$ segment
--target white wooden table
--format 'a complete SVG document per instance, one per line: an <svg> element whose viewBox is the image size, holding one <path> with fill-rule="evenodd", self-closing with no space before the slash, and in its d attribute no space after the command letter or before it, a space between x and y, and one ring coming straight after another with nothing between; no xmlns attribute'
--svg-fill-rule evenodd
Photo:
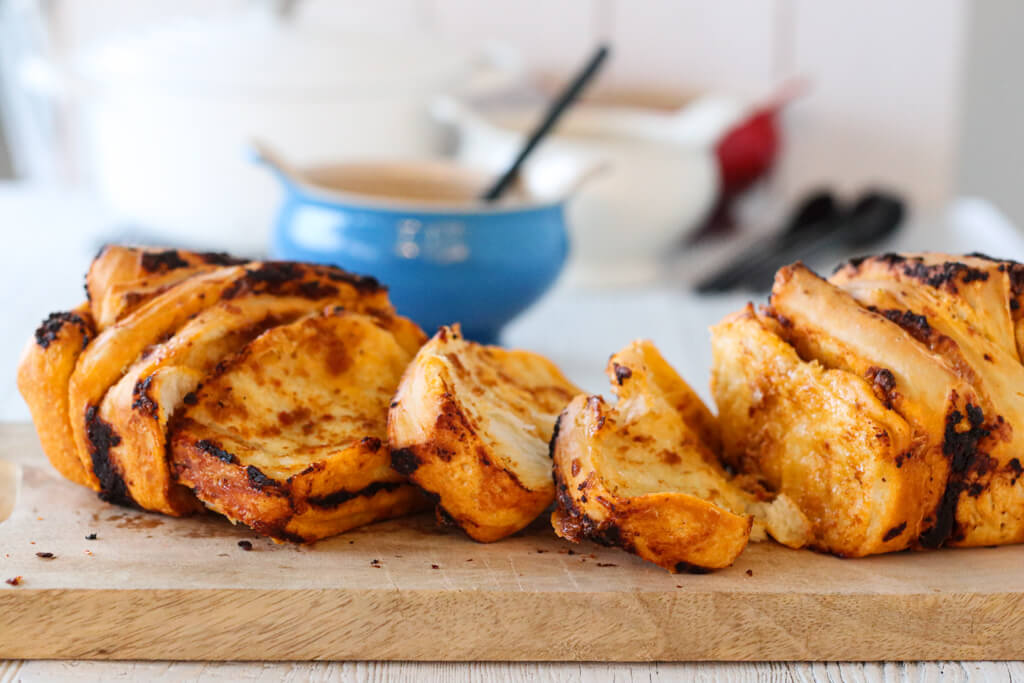
<svg viewBox="0 0 1024 683"><path fill-rule="evenodd" d="M692 681L708 682L786 681L871 682L891 681L955 683L965 681L1010 683L1024 679L1024 665L1018 662L852 663L803 664L799 663L732 664L722 663L643 664L563 663L384 663L362 662L328 663L230 663L44 662L0 662L0 683L23 681L27 683L69 681L204 681L221 683L248 682L370 682L478 681L482 683L500 683L524 681L555 681L595 683L641 681L659 682Z"/></svg>
<svg viewBox="0 0 1024 683"><path fill-rule="evenodd" d="M569 681L695 680L716 681L776 680L873 681L1024 680L1024 663L981 662L804 664L800 663L740 664L468 663L190 663L47 661L0 661L0 681L267 681L481 680L486 681L550 680ZM608 355L635 337L652 337L670 360L705 396L710 355L706 327L747 299L742 296L702 299L691 296L675 285L616 292L583 292L559 288L507 330L505 343L546 353L586 390L604 392L603 368ZM29 416L14 387L14 359L39 320L49 311L70 307L82 298L82 276L98 240L110 221L85 198L16 185L0 185L0 230L8 255L0 277L5 306L5 322L0 342L0 396L0 420L26 420ZM988 250L1003 256L1024 257L1024 242L985 205L962 201L940 220L923 222L903 237L899 247L913 249Z"/></svg>

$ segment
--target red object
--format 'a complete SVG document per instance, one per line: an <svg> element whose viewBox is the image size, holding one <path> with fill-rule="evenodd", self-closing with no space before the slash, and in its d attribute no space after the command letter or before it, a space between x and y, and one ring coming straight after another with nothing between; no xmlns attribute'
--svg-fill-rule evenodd
<svg viewBox="0 0 1024 683"><path fill-rule="evenodd" d="M769 101L731 129L717 142L716 149L722 183L722 197L726 199L733 197L745 190L770 170L776 160L781 140L778 123L778 115L781 109L808 89L808 83L800 78L783 85Z"/></svg>
<svg viewBox="0 0 1024 683"><path fill-rule="evenodd" d="M777 122L778 107L774 106L759 110L726 133L716 145L716 154L718 159L722 181L721 192L724 197L732 197L744 191L770 170L777 156L780 140Z"/></svg>
<svg viewBox="0 0 1024 683"><path fill-rule="evenodd" d="M689 243L695 243L711 235L720 236L733 232L737 226L732 214L732 201L770 171L776 160L781 143L778 116L782 108L809 89L808 81L798 78L783 84L771 99L725 133L716 144L715 150L720 172L721 186L716 205L702 228L690 236Z"/></svg>

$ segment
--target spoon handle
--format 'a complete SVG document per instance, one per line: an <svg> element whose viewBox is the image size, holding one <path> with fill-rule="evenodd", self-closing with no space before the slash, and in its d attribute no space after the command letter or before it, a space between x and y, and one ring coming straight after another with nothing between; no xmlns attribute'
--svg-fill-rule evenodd
<svg viewBox="0 0 1024 683"><path fill-rule="evenodd" d="M491 202L497 200L514 180L522 164L536 146L555 125L563 113L574 101L599 69L610 52L609 45L600 45L584 68L554 102L550 105L544 118L530 136L513 163L497 181L481 197L484 201Z"/></svg>

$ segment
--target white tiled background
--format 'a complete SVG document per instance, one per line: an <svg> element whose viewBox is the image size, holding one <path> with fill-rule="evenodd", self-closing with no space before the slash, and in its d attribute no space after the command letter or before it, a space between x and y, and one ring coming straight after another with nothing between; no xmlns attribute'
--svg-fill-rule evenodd
<svg viewBox="0 0 1024 683"><path fill-rule="evenodd" d="M711 89L760 96L787 78L798 74L810 78L813 90L787 113L787 151L774 181L783 196L790 197L823 182L853 192L870 183L889 183L905 191L918 207L936 207L949 196L955 174L964 40L968 27L969 3L965 0L506 0L309 0L299 5L300 20L384 29L427 28L468 44L501 41L521 49L530 68L548 76L564 75L580 62L598 39L611 40L615 55L602 79L603 87L648 88L684 93ZM95 0L59 3L61 36L69 45L100 32L152 20L155 16L204 12L246 5L240 0Z"/></svg>

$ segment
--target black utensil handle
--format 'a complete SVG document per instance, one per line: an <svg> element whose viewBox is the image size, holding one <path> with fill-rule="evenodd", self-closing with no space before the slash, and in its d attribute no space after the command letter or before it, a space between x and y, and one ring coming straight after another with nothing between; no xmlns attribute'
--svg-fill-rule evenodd
<svg viewBox="0 0 1024 683"><path fill-rule="evenodd" d="M743 280L747 272L758 263L764 256L777 250L780 236L773 236L758 240L723 267L698 282L694 288L697 293L711 293L728 291L732 289Z"/></svg>
<svg viewBox="0 0 1024 683"><path fill-rule="evenodd" d="M742 278L736 283L738 287L754 291L765 291L770 289L776 273L780 268L798 261L805 261L810 260L816 255L830 248L843 245L842 231L846 228L842 222L838 222L828 231L815 236L772 254L770 258L764 260L746 272Z"/></svg>
<svg viewBox="0 0 1024 683"><path fill-rule="evenodd" d="M534 131L512 164L491 188L482 195L482 199L489 202L497 200L514 180L522 164L537 145L555 125L565 110L572 104L599 69L610 52L610 46L602 44L594 53L584 68L571 83L551 105L541 123Z"/></svg>
<svg viewBox="0 0 1024 683"><path fill-rule="evenodd" d="M776 270L797 261L810 261L828 250L840 248L868 247L888 237L900 227L905 213L903 201L894 195L876 191L863 194L847 214L835 224L834 229L793 245L789 248L781 250L756 268L751 269L739 284L753 290L764 291L771 287Z"/></svg>
<svg viewBox="0 0 1024 683"><path fill-rule="evenodd" d="M772 263L776 262L775 254L792 248L795 244L808 239L828 228L829 223L838 220L841 215L841 209L833 194L825 190L819 190L806 197L792 214L782 231L774 235L755 241L727 264L714 273L700 281L694 289L699 293L723 292L731 290L743 281L751 270L760 269L766 261Z"/></svg>

